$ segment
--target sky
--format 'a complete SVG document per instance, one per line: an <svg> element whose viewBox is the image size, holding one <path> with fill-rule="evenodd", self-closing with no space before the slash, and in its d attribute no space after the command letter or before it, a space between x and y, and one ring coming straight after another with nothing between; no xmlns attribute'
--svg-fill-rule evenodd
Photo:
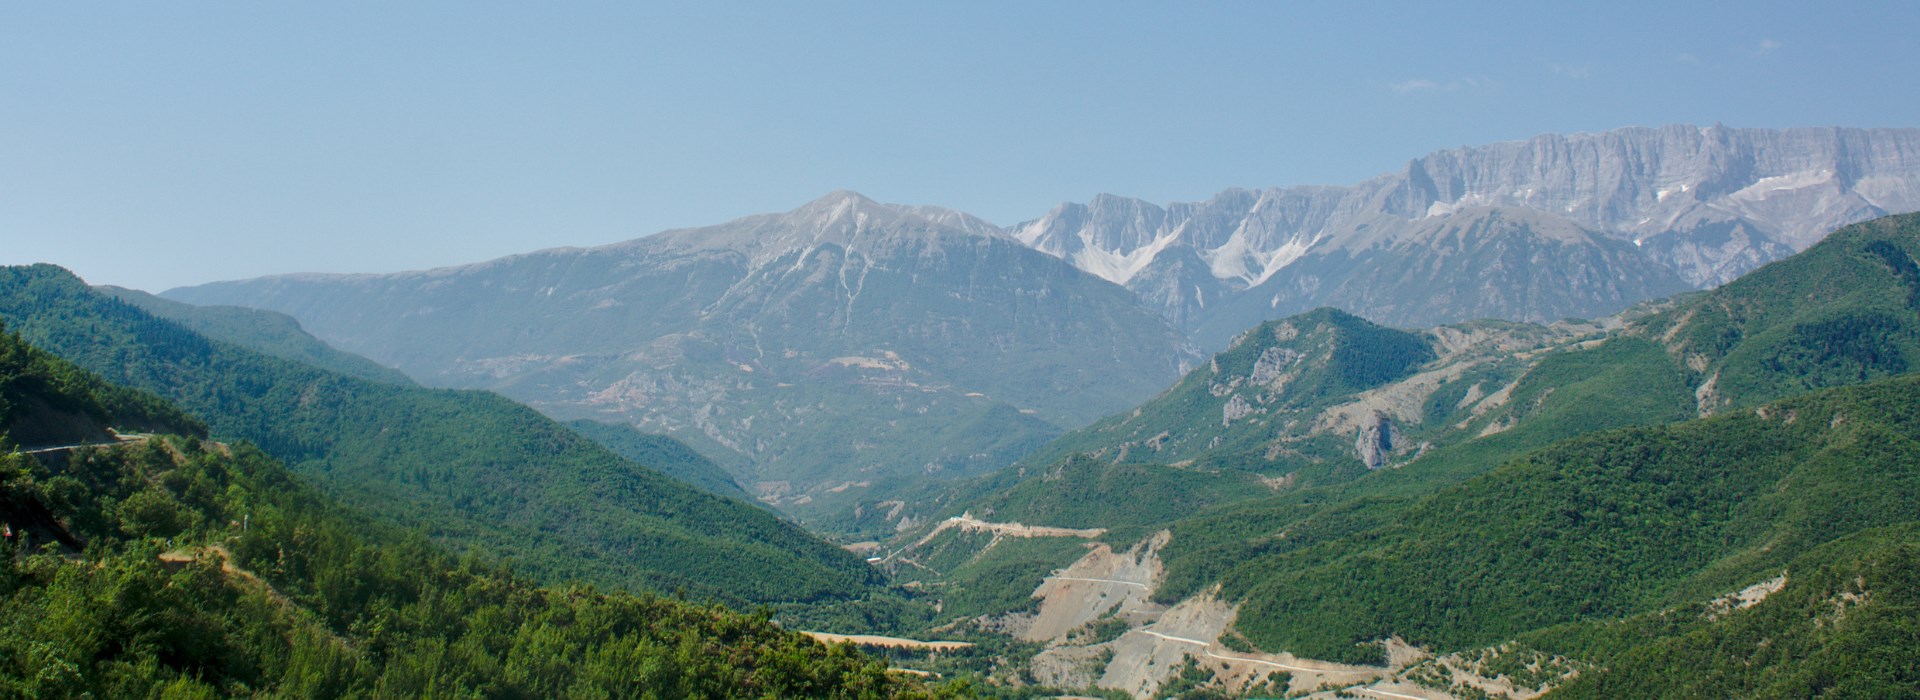
<svg viewBox="0 0 1920 700"><path fill-rule="evenodd" d="M291 272L384 272L460 264L543 248L596 245L794 207L837 189L854 189L883 202L950 206L1007 226L1104 192L1162 202L1203 200L1226 188L1356 183L1435 150L1561 133L1681 123L1746 127L1919 127L1920 3L1776 2L1672 3L993 2L509 3L478 2L168 3L15 2L0 4L0 265L52 261L94 282L158 291L176 286Z"/></svg>

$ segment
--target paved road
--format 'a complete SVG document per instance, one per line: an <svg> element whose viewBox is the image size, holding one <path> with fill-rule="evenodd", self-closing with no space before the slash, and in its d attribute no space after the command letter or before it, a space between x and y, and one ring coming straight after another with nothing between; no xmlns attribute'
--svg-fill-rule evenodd
<svg viewBox="0 0 1920 700"><path fill-rule="evenodd" d="M29 450L19 451L20 454L37 454L61 451L67 451L87 447L121 445L144 441L150 436L144 435L122 435L114 442L97 442L37 448Z"/></svg>

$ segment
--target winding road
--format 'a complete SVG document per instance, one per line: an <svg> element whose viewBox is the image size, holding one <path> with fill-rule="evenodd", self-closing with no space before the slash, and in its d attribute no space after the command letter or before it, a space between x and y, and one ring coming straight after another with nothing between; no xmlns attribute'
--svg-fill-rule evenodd
<svg viewBox="0 0 1920 700"><path fill-rule="evenodd" d="M146 441L151 436L144 434L128 434L124 435L116 435L116 442L95 442L35 448L26 450L17 450L17 453L30 455L73 450L86 447L94 447L124 445Z"/></svg>

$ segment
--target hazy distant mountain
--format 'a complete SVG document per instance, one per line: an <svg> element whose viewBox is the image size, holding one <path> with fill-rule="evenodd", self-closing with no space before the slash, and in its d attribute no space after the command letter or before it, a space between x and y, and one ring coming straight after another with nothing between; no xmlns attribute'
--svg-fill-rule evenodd
<svg viewBox="0 0 1920 700"><path fill-rule="evenodd" d="M330 343L391 365L428 384L494 389L559 417L622 421L744 454L752 464L742 483L791 507L826 497L854 497L871 481L904 474L965 475L1001 466L1060 431L1145 399L1176 377L1193 355L1180 335L1126 290L1020 244L983 220L947 210L881 204L841 191L787 213L748 217L717 226L673 231L601 248L548 250L462 267L385 275L300 275L221 283L169 292L166 296L191 303L245 305L287 312Z"/></svg>
<svg viewBox="0 0 1920 700"><path fill-rule="evenodd" d="M1920 207L1920 130L1769 129L1676 126L1534 139L1430 154L1393 173L1350 186L1227 191L1206 202L1162 206L1106 195L1006 229L953 210L881 204L841 191L797 209L589 249L552 249L466 266L384 275L291 275L169 291L176 301L260 307L288 313L329 343L395 367L426 384L494 389L558 417L624 422L673 435L714 456L756 494L783 505L843 510L928 474L973 474L1007 464L1052 435L1146 399L1195 359L1191 343L1213 351L1258 323L1325 305L1391 326L1416 327L1481 318L1540 321L1609 315L1640 301L1725 282L1747 270L1805 248L1837 225Z"/></svg>
<svg viewBox="0 0 1920 700"><path fill-rule="evenodd" d="M1010 228L1016 239L1131 289L1209 349L1255 323L1320 306L1337 306L1390 325L1419 326L1483 317L1539 321L1600 315L1686 287L1710 287L1808 246L1839 226L1887 214L1920 210L1920 129L1744 129L1673 126L1560 136L1443 151L1410 161L1404 169L1351 186L1226 191L1206 202L1159 205L1105 194L1086 204L1064 204L1045 216Z"/></svg>

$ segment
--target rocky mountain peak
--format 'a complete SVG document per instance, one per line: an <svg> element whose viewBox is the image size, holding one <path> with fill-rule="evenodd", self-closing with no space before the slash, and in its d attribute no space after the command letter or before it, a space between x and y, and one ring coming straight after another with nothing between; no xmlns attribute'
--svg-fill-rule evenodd
<svg viewBox="0 0 1920 700"><path fill-rule="evenodd" d="M930 206L914 206L880 203L853 190L837 190L787 212L748 216L712 226L667 231L632 243L647 251L724 251L748 255L754 267L823 245L834 245L850 250L862 250L903 240L947 236L966 238L1006 236L999 228L984 220L954 210Z"/></svg>
<svg viewBox="0 0 1920 700"><path fill-rule="evenodd" d="M891 209L856 191L842 189L836 190L809 202L790 212L789 216L811 220L820 220L831 221L841 219L849 214L872 213L878 211L891 211Z"/></svg>
<svg viewBox="0 0 1920 700"><path fill-rule="evenodd" d="M1354 185L1225 191L1206 202L1155 204L1104 194L1083 205L1061 205L1045 217L1014 227L1014 238L1098 276L1126 286L1208 346L1261 320L1324 305L1344 306L1395 325L1424 325L1482 317L1538 321L1621 308L1626 304L1673 291L1669 279L1696 288L1711 287L1806 247L1839 226L1890 213L1920 210L1920 129L1803 128L1778 130L1675 125L1533 138L1439 151L1409 160L1403 168ZM1487 284L1489 265L1505 270L1505 282L1530 291L1522 295ZM1453 242L1460 257L1421 248L1435 239ZM1434 284L1454 290L1445 296L1420 293Z"/></svg>

